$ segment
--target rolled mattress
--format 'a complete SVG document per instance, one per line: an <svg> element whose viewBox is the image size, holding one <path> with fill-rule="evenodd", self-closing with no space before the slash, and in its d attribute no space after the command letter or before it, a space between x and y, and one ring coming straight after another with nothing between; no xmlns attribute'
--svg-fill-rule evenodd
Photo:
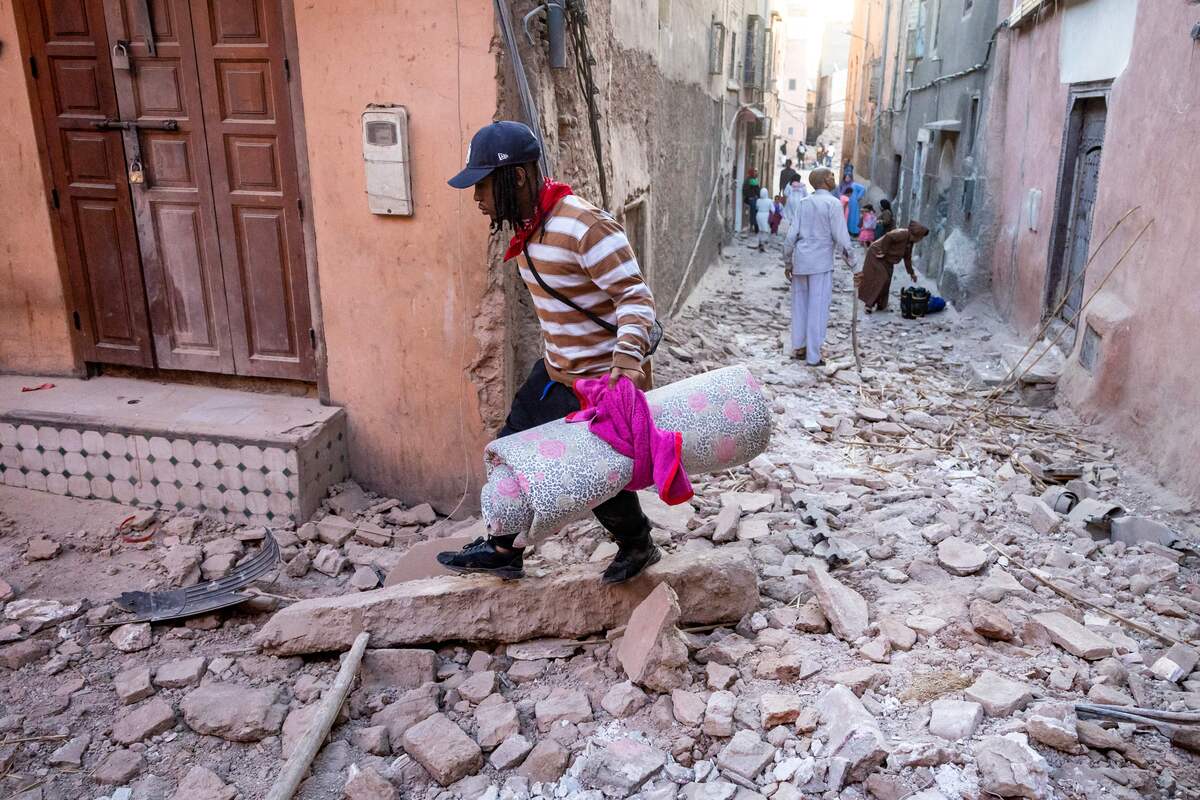
<svg viewBox="0 0 1200 800"><path fill-rule="evenodd" d="M616 495L630 482L634 463L589 431L587 423L558 420L493 441L484 451L487 480L481 495L482 512L491 535L517 535L517 546L532 545L570 523L586 517L593 508ZM770 436L771 412L761 386L745 366L733 366L698 375L646 393L655 424L661 429L682 432L682 463L689 475L719 471L743 464L765 451Z"/></svg>

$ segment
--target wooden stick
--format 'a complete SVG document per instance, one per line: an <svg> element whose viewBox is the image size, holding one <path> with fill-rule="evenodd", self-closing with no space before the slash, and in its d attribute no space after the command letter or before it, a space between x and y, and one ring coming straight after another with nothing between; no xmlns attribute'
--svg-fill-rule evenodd
<svg viewBox="0 0 1200 800"><path fill-rule="evenodd" d="M986 540L988 545L1011 563L1029 574L1036 580L1066 599L1092 609L1112 618L1125 625L1146 635L1171 644L1178 644L1186 646L1193 646L1189 643L1152 629L1080 597L1055 584L1007 553L992 541Z"/></svg>
<svg viewBox="0 0 1200 800"><path fill-rule="evenodd" d="M291 800L328 735L345 700L361 663L370 633L364 632L358 635L341 666L330 691L323 697L315 719L299 744L287 760L267 795L265 800Z"/></svg>
<svg viewBox="0 0 1200 800"><path fill-rule="evenodd" d="M56 741L68 739L69 737L65 735L41 735L37 736L30 736L7 739L0 742L0 747L15 744L31 742L35 742Z"/></svg>
<svg viewBox="0 0 1200 800"><path fill-rule="evenodd" d="M1003 382L998 385L983 405L966 418L955 423L943 438L943 443L947 443L959 424L969 423L986 413L993 403L1009 391L1048 353L1055 347L1067 330L1074 330L1074 326L1092 301L1123 262L1137 243L1154 222L1153 217L1140 231L1080 307L1068 325L1063 326L1059 332L1045 349L1027 366L1023 366L1024 359L1030 354L1057 313L1051 316L1025 353L1014 365Z"/></svg>

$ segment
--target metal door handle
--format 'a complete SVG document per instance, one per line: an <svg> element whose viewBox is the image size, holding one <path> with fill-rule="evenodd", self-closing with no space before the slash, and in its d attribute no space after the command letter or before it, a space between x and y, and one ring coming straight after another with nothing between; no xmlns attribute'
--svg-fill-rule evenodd
<svg viewBox="0 0 1200 800"><path fill-rule="evenodd" d="M177 120L173 119L154 121L127 121L108 118L93 122L93 127L99 130L153 130L176 131L180 128Z"/></svg>

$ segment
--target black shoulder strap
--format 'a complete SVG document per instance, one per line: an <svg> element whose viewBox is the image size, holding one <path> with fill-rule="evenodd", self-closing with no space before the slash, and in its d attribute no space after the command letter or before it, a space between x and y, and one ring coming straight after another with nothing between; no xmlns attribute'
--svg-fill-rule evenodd
<svg viewBox="0 0 1200 800"><path fill-rule="evenodd" d="M582 313L599 326L610 333L614 334L618 333L618 327L608 322L592 312L581 307L546 283L537 270L529 253L528 246L526 242L523 249L528 267L543 290L560 302Z"/></svg>

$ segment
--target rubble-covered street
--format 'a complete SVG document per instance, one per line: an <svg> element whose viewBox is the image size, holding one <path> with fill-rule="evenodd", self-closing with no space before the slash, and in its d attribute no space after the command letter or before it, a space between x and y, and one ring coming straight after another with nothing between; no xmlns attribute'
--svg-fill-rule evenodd
<svg viewBox="0 0 1200 800"><path fill-rule="evenodd" d="M736 240L668 329L654 368L659 385L728 364L747 364L770 391L777 420L769 452L747 467L696 479L694 501L672 508L645 501L668 556L627 588L600 587L599 573L616 549L592 522L573 525L530 557L524 581L433 575L432 554L481 535L478 521L451 521L342 484L313 521L295 530L240 527L182 515L127 521L129 507L0 487L0 799L227 800L262 798L332 689L338 657L364 628L372 638L347 701L297 798L393 798L773 798L1119 798L1200 796L1200 678L1192 645L1199 637L1196 559L1159 541L1149 517L1190 539L1192 506L1149 481L1136 465L1054 406L1050 374L984 404L1015 346L981 304L916 320L885 312L860 319L863 372L856 371L850 346L849 273L839 266L825 368L810 369L787 353L787 296L776 249L761 255ZM220 578L257 553L268 535L280 546L282 562L243 605L182 621L114 627L120 591L181 588ZM1077 703L1176 712L1177 744L1150 725L1077 711ZM507 621L540 603L532 641ZM1071 514L1059 513L1065 490L1081 500ZM1117 504L1126 519L1103 518Z"/></svg>

